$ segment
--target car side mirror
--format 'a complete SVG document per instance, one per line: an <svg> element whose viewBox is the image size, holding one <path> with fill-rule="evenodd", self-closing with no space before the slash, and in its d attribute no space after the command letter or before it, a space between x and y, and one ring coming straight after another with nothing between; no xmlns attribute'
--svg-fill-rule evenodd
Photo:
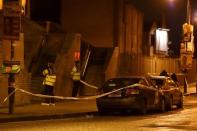
<svg viewBox="0 0 197 131"><path fill-rule="evenodd" d="M158 88L159 90L158 85L155 85L154 86L157 90Z"/></svg>
<svg viewBox="0 0 197 131"><path fill-rule="evenodd" d="M160 86L156 85L156 88L159 89L159 87Z"/></svg>

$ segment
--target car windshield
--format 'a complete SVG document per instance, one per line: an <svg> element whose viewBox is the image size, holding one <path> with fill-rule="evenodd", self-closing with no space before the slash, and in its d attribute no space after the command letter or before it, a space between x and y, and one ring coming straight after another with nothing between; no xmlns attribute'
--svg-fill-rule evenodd
<svg viewBox="0 0 197 131"><path fill-rule="evenodd" d="M106 91L110 91L116 89L117 89L131 85L138 83L141 81L145 81L143 79L137 78L113 78L115 79L111 79L106 82L105 82L104 86L104 90Z"/></svg>

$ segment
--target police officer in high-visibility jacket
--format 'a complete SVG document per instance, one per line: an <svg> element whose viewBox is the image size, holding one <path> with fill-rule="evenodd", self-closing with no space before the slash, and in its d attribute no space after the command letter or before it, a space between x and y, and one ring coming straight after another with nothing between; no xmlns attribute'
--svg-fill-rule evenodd
<svg viewBox="0 0 197 131"><path fill-rule="evenodd" d="M76 97L78 93L78 91L80 87L80 73L79 66L79 62L75 62L75 64L72 69L71 74L73 82L72 97Z"/></svg>
<svg viewBox="0 0 197 131"><path fill-rule="evenodd" d="M47 68L43 70L43 74L45 77L44 81L43 82L44 87L45 85L44 90L44 94L47 95L54 96L54 87L56 80L56 76L54 72L53 65L52 63L48 63ZM54 103L54 101L55 103L54 98L46 98L45 101L46 102L41 104L44 105L55 105Z"/></svg>

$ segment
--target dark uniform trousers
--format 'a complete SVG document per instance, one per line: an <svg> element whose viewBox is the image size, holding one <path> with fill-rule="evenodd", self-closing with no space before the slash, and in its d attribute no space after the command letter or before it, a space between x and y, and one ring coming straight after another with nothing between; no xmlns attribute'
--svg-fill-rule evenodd
<svg viewBox="0 0 197 131"><path fill-rule="evenodd" d="M54 92L53 91L54 87L49 85L45 85L44 95L45 93L45 95L54 96ZM45 101L47 103L54 103L54 98L46 98Z"/></svg>
<svg viewBox="0 0 197 131"><path fill-rule="evenodd" d="M80 81L75 80L74 82L73 80L73 88L72 93L72 97L76 97L78 93L80 86Z"/></svg>

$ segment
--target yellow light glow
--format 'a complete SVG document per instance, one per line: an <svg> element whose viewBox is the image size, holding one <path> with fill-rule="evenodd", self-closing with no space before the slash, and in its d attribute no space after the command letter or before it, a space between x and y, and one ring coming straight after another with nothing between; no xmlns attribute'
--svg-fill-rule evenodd
<svg viewBox="0 0 197 131"><path fill-rule="evenodd" d="M23 8L24 7L26 6L26 0L21 0L21 4Z"/></svg>
<svg viewBox="0 0 197 131"><path fill-rule="evenodd" d="M0 0L0 10L4 9L3 8L3 0Z"/></svg>

